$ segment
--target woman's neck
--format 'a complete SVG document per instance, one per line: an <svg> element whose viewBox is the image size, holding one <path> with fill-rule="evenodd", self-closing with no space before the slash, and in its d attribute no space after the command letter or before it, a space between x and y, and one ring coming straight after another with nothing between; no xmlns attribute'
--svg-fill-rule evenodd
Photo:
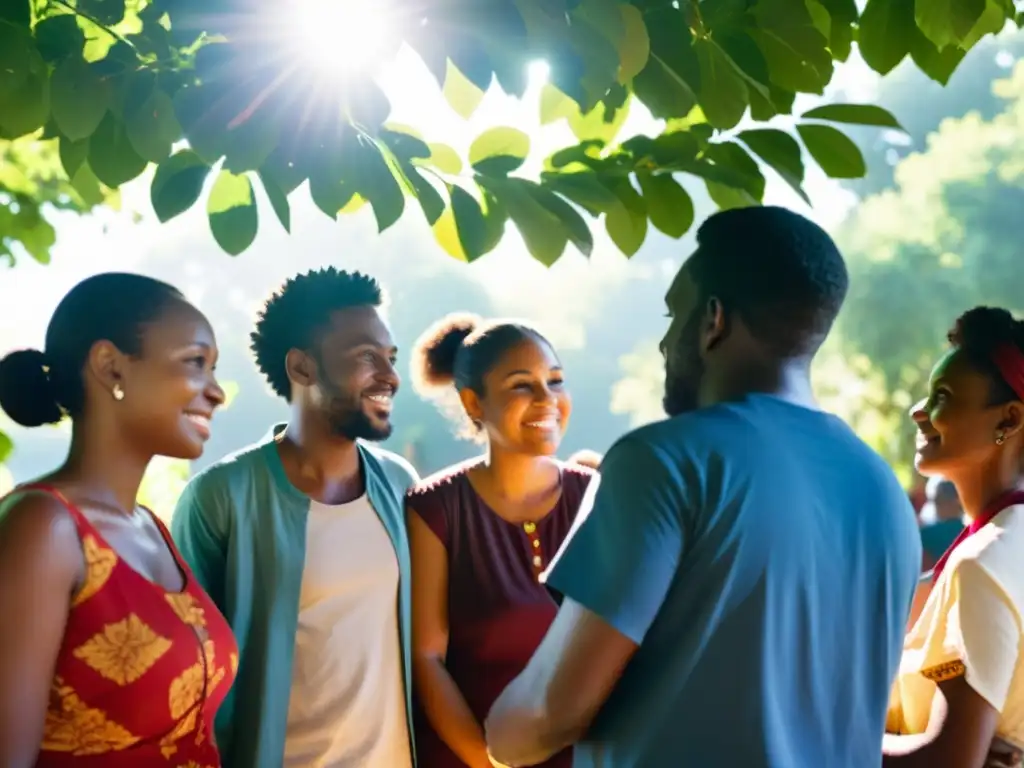
<svg viewBox="0 0 1024 768"><path fill-rule="evenodd" d="M997 463L971 472L964 477L953 480L966 517L972 520L977 519L989 505L1008 492L1024 487L1024 478L1022 478L1018 458L1009 456L1006 451Z"/></svg>
<svg viewBox="0 0 1024 768"><path fill-rule="evenodd" d="M544 456L533 456L505 451L491 446L486 455L483 462L479 467L480 474L484 476L491 492L505 500L512 502L527 501L541 497L549 493L560 484L560 468L554 457Z"/></svg>
<svg viewBox="0 0 1024 768"><path fill-rule="evenodd" d="M80 492L90 500L130 513L134 511L139 491L144 476L153 455L138 451L113 430L89 427L73 423L71 444L66 462L54 473L53 478L74 484Z"/></svg>

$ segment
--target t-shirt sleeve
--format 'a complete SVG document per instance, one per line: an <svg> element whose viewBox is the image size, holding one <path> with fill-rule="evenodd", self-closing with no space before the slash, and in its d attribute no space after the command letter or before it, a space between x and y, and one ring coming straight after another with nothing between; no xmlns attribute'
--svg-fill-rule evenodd
<svg viewBox="0 0 1024 768"><path fill-rule="evenodd" d="M548 586L600 616L625 636L639 645L658 613L676 572L683 546L681 489L678 478L667 458L656 448L640 438L626 438L614 446L603 460L600 474L591 479L572 529L544 577Z"/></svg>
<svg viewBox="0 0 1024 768"><path fill-rule="evenodd" d="M962 560L956 567L943 593L944 608L936 616L923 652L920 674L937 683L965 675L968 684L996 710L1002 712L1017 663L1021 634L1020 613L999 583L975 560Z"/></svg>
<svg viewBox="0 0 1024 768"><path fill-rule="evenodd" d="M446 507L443 503L442 494L434 490L423 492L410 492L406 498L406 508L421 518L447 549L449 542L449 521Z"/></svg>

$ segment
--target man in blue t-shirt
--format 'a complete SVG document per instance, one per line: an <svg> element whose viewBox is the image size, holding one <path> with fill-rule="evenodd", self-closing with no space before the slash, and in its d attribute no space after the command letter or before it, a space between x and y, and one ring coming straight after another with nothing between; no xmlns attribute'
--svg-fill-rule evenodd
<svg viewBox="0 0 1024 768"><path fill-rule="evenodd" d="M809 367L842 304L849 284L844 262L831 238L815 224L785 209L766 207L726 211L709 218L698 233L698 249L679 272L666 297L672 323L661 346L666 359L666 419L623 437L602 460L600 484L592 483L572 533L547 573L547 584L565 597L558 616L528 667L496 701L485 726L493 760L509 766L534 765L574 743L576 768L648 768L730 766L749 768L860 768L879 764L887 703L921 562L921 547L913 508L890 469L838 419L819 410L811 391Z"/></svg>

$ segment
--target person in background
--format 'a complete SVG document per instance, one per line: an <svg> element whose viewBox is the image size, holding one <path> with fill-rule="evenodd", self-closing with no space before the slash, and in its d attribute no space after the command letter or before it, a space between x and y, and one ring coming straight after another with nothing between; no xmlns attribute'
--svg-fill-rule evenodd
<svg viewBox="0 0 1024 768"><path fill-rule="evenodd" d="M215 411L225 400L213 373L218 349L208 320L172 286L140 275L108 273L84 279L61 300L46 330L45 351L17 350L0 360L0 405L12 421L29 428L71 419L71 443L67 458L54 472L17 488L0 502L0 613L4 618L0 641L0 764L8 768L146 768L187 765L220 767L221 761L213 734L214 716L232 684L238 652L228 625L180 557L159 518L135 502L144 473L154 455L193 460L202 454Z"/></svg>
<svg viewBox="0 0 1024 768"><path fill-rule="evenodd" d="M920 541L911 502L890 468L839 419L818 409L808 371L847 294L848 278L843 258L826 232L800 215L774 206L728 210L710 217L697 232L697 250L683 265L665 297L671 324L660 346L666 360L665 409L670 418L633 431L613 445L602 461L600 483L583 504L578 524L546 573L546 583L565 596L558 615L526 669L495 702L485 726L494 759L511 766L533 765L575 742L575 768L706 766L860 768L878 763L888 697L921 560Z"/></svg>
<svg viewBox="0 0 1024 768"><path fill-rule="evenodd" d="M595 471L599 470L602 457L598 452L588 449L581 449L570 456L567 463L589 468Z"/></svg>
<svg viewBox="0 0 1024 768"><path fill-rule="evenodd" d="M951 348L933 370L928 397L913 408L911 415L919 430L916 463L920 473L941 475L953 483L969 524L942 555L932 571L932 587L920 617L907 637L889 711L883 767L978 768L986 764L1015 763L1024 744L1024 665L1020 651L1024 637L1024 569L1020 566L1024 543L1024 477L1020 468L1024 451L1024 323L1001 309L978 307L960 316L949 336Z"/></svg>
<svg viewBox="0 0 1024 768"><path fill-rule="evenodd" d="M228 768L408 768L412 765L410 668L411 602L408 548L402 498L417 476L404 459L368 444L390 436L392 403L399 384L395 343L381 314L382 290L372 277L328 268L292 278L265 303L251 336L256 362L272 389L290 404L289 423L274 425L266 439L202 471L184 489L172 521L172 532L186 558L229 621L241 645L237 692L228 699L217 725Z"/></svg>
<svg viewBox="0 0 1024 768"><path fill-rule="evenodd" d="M555 455L569 419L571 405L560 360L548 341L536 329L511 321L484 322L471 316L454 314L426 331L413 349L413 373L417 388L424 395L451 399L468 421L468 433L486 443L485 455L439 473L420 484L407 498L413 570L414 668L417 695L427 722L417 730L419 762L430 768L489 768L482 722L494 699L524 667L558 611L556 601L538 579L569 531L593 471L556 460ZM565 750L542 763L548 768L570 768L572 751Z"/></svg>
<svg viewBox="0 0 1024 768"><path fill-rule="evenodd" d="M922 571L930 570L961 533L964 527L963 518L963 511L954 483L941 477L931 477L926 484L926 502L920 514L922 521L920 529L923 552Z"/></svg>

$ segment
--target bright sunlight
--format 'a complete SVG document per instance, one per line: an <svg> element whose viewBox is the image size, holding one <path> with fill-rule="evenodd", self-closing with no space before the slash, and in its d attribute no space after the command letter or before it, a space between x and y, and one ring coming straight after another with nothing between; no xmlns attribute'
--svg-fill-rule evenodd
<svg viewBox="0 0 1024 768"><path fill-rule="evenodd" d="M389 3L383 0L297 0L286 5L287 12L283 17L288 25L289 48L323 75L344 78L375 66L396 50L400 39L400 32L394 14L388 11Z"/></svg>

